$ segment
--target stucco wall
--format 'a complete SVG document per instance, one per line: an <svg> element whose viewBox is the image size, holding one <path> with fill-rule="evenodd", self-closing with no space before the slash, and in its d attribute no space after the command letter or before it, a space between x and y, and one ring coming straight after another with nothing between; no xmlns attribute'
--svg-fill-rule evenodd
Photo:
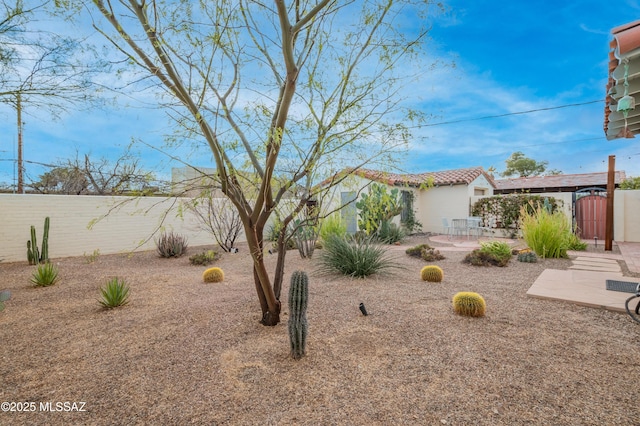
<svg viewBox="0 0 640 426"><path fill-rule="evenodd" d="M614 194L614 240L622 242L640 242L640 190L616 190Z"/></svg>
<svg viewBox="0 0 640 426"><path fill-rule="evenodd" d="M421 191L416 201L419 211L418 219L423 225L423 231L441 233L443 230L442 218L446 218L449 222L455 218L467 218L469 215L469 196L468 192L469 188L467 185L453 185L451 186L442 186L434 187Z"/></svg>
<svg viewBox="0 0 640 426"><path fill-rule="evenodd" d="M4 261L26 261L26 243L30 238L30 226L35 225L37 234L38 245L41 246L44 220L45 216L50 216L49 249L50 257L54 258L90 254L95 250L99 250L101 254L128 252L141 245L140 249L156 249L152 234L159 227L179 233L187 237L190 246L216 244L211 235L198 229L194 216L186 210L182 218L178 216L181 199L152 197L148 198L51 195L22 195L0 194L0 258ZM89 229L91 223L109 212L109 214ZM114 209L119 203L120 207Z"/></svg>

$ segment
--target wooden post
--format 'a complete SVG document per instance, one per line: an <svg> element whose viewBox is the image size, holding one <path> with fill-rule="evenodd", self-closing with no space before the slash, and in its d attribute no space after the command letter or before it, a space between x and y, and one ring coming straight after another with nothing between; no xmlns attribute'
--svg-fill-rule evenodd
<svg viewBox="0 0 640 426"><path fill-rule="evenodd" d="M612 251L613 235L614 209L614 200L615 178L615 156L611 154L608 158L608 169L607 192L607 198L605 230L605 251Z"/></svg>

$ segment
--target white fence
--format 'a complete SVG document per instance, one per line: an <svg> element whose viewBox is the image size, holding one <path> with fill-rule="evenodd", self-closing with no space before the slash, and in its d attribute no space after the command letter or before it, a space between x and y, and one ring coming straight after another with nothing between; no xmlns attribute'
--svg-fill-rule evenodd
<svg viewBox="0 0 640 426"><path fill-rule="evenodd" d="M188 200L179 198L139 197L110 197L54 195L22 195L0 194L0 259L6 262L27 261L27 242L30 238L30 226L35 225L38 245L41 246L45 216L50 218L49 245L49 254L51 258L88 255L99 249L100 254L123 253L129 252L137 248L144 250L155 249L153 235L158 229L176 232L187 237L190 246L215 244L213 237L209 233L199 230L195 216L188 211L181 209L181 204ZM244 240L243 233L238 240Z"/></svg>
<svg viewBox="0 0 640 426"><path fill-rule="evenodd" d="M35 225L39 247L41 246L44 220L49 215L51 222L49 236L49 251L51 258L88 255L99 249L101 254L126 253L136 249L148 250L156 247L152 236L158 229L173 231L187 237L190 246L216 244L210 233L200 230L195 216L180 206L190 199L151 197L147 198L51 195L22 195L0 194L0 260L7 262L27 261L27 242L30 238L30 226ZM640 242L640 191L616 190L614 198L614 240L622 242ZM240 234L238 241L244 241L244 235Z"/></svg>

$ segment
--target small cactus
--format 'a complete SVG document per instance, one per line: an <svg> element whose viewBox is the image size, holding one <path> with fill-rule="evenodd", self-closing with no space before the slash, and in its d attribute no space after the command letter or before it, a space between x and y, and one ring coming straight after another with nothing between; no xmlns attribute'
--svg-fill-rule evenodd
<svg viewBox="0 0 640 426"><path fill-rule="evenodd" d="M453 296L453 308L456 313L464 316L481 317L485 315L486 303L482 296L474 292L460 292Z"/></svg>
<svg viewBox="0 0 640 426"><path fill-rule="evenodd" d="M218 267L213 267L204 271L203 275L203 279L205 283L213 283L222 282L224 279L224 273L222 269Z"/></svg>
<svg viewBox="0 0 640 426"><path fill-rule="evenodd" d="M5 306L4 307L4 302L10 299L11 295L10 291L8 290L2 290L4 291L0 291L0 312L4 310Z"/></svg>
<svg viewBox="0 0 640 426"><path fill-rule="evenodd" d="M534 252L530 251L528 252L520 252L517 257L517 260L521 262L528 263L536 263L537 261L537 256Z"/></svg>
<svg viewBox="0 0 640 426"><path fill-rule="evenodd" d="M423 281L434 282L441 282L444 276L443 271L439 266L433 265L427 265L422 268L421 273L421 277Z"/></svg>
<svg viewBox="0 0 640 426"><path fill-rule="evenodd" d="M308 301L308 277L306 273L302 271L294 271L291 277L289 293L289 313L288 328L290 340L291 356L296 360L301 358L305 355L306 349L306 342L308 327L306 316L306 312Z"/></svg>

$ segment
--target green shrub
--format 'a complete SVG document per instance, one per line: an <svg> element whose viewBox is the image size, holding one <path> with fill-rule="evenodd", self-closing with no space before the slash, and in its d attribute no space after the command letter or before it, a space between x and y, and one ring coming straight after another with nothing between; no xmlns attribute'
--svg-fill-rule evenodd
<svg viewBox="0 0 640 426"><path fill-rule="evenodd" d="M401 241L407 235L404 229L392 222L387 221L383 221L375 234L377 239L381 242L387 244L393 244Z"/></svg>
<svg viewBox="0 0 640 426"><path fill-rule="evenodd" d="M207 265L218 259L220 256L215 251L211 250L207 250L200 253L195 254L189 257L189 260L192 265Z"/></svg>
<svg viewBox="0 0 640 426"><path fill-rule="evenodd" d="M321 221L319 235L322 240L325 241L331 236L334 235L340 237L345 237L347 233L347 227L343 220L342 220L339 211L328 216Z"/></svg>
<svg viewBox="0 0 640 426"><path fill-rule="evenodd" d="M543 258L566 258L572 232L565 214L559 211L551 213L546 208L538 207L532 214L524 209L521 211L523 237L528 246L539 256Z"/></svg>
<svg viewBox="0 0 640 426"><path fill-rule="evenodd" d="M477 293L471 292L460 292L454 295L452 302L454 311L458 314L464 316L481 317L485 315L486 307L486 303L482 296Z"/></svg>
<svg viewBox="0 0 640 426"><path fill-rule="evenodd" d="M463 259L463 263L468 263L475 266L496 266L503 267L507 265L509 259L501 258L496 257L493 253L489 252L481 251L481 249L476 249L470 253Z"/></svg>
<svg viewBox="0 0 640 426"><path fill-rule="evenodd" d="M46 263L37 265L36 269L33 273L31 281L35 286L42 287L54 285L58 279L58 268L52 263Z"/></svg>
<svg viewBox="0 0 640 426"><path fill-rule="evenodd" d="M203 281L206 283L215 283L222 282L224 279L224 273L222 269L218 267L213 267L204 271L203 276Z"/></svg>
<svg viewBox="0 0 640 426"><path fill-rule="evenodd" d="M434 282L440 282L443 280L444 276L443 270L439 266L433 265L426 265L421 270L421 278L423 281Z"/></svg>
<svg viewBox="0 0 640 426"><path fill-rule="evenodd" d="M486 253L492 255L500 263L504 263L505 266L508 263L512 256L512 252L510 247L507 243L500 241L492 241L490 242L485 242L481 243L480 252Z"/></svg>
<svg viewBox="0 0 640 426"><path fill-rule="evenodd" d="M88 255L85 252L84 255L85 261L87 264L91 264L97 261L100 255L100 253L99 249L95 249L92 254Z"/></svg>
<svg viewBox="0 0 640 426"><path fill-rule="evenodd" d="M365 277L370 275L396 266L392 260L386 256L386 250L380 245L375 243L371 237L367 238L349 239L333 235L327 239L320 260L320 269L325 272L338 272L342 274L357 277Z"/></svg>
<svg viewBox="0 0 640 426"><path fill-rule="evenodd" d="M188 247L187 238L179 234L174 234L173 232L165 233L163 232L155 242L156 242L157 251L160 256L164 258L179 257L185 253Z"/></svg>
<svg viewBox="0 0 640 426"><path fill-rule="evenodd" d="M423 260L428 261L442 260L446 258L437 250L433 248L426 248L422 250L421 251L420 256Z"/></svg>
<svg viewBox="0 0 640 426"><path fill-rule="evenodd" d="M100 290L100 297L99 302L104 308L109 309L125 305L129 303L129 294L130 289L125 280L115 277L108 281Z"/></svg>
<svg viewBox="0 0 640 426"><path fill-rule="evenodd" d="M432 249L429 245L425 243L425 244L416 245L416 246L408 248L405 251L406 254L412 257L417 257L417 258L421 257L421 254L422 250L427 249Z"/></svg>
<svg viewBox="0 0 640 426"><path fill-rule="evenodd" d="M579 251L583 251L587 249L588 244L580 239L575 233L570 233L567 237L567 249L570 250Z"/></svg>

